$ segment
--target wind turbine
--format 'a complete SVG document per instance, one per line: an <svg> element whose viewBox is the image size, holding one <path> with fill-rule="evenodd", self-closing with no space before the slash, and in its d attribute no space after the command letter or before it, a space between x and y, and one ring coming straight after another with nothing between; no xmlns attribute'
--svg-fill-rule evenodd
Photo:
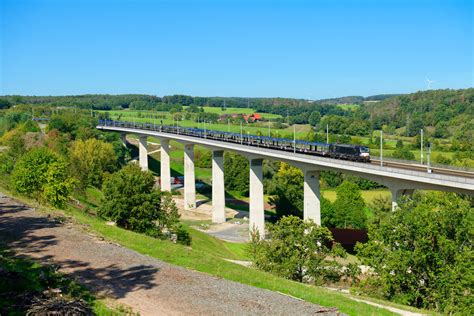
<svg viewBox="0 0 474 316"><path fill-rule="evenodd" d="M428 87L428 90L432 89L431 88L431 84L437 82L432 80L431 80L427 78L426 79Z"/></svg>

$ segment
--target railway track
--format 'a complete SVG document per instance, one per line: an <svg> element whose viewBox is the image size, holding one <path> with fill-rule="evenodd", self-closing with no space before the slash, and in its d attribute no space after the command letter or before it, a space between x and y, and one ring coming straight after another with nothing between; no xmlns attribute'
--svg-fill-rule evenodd
<svg viewBox="0 0 474 316"><path fill-rule="evenodd" d="M260 136L232 133L233 138L222 138L222 133L227 134L226 132L210 130L190 129L183 129L181 133L173 126L162 126L157 129L156 126L149 124L138 124L127 122L111 122L110 125L121 127L122 126L161 132L182 135L219 141L230 142L238 144L242 144L254 147L259 147L289 152L295 152L299 154L306 154L314 156L324 156L321 151L310 153L302 152L299 147L295 149L291 146L302 145L311 145L315 147L324 146L328 147L328 144L316 143L311 143L294 140L276 138L277 144L273 143L269 145L262 144L255 142L254 138L259 139ZM421 165L422 164L388 160L383 160L383 166L429 173L474 179L474 171L452 169L444 167ZM371 164L380 166L380 159L371 158L370 163ZM333 157L333 159L354 160ZM204 136L202 136L201 132L205 132ZM212 134L215 132L219 133L216 135Z"/></svg>
<svg viewBox="0 0 474 316"><path fill-rule="evenodd" d="M451 169L434 166L427 167L427 165L415 164L399 162L389 161L383 160L383 166L417 171L426 172L428 173L428 169L432 171L429 173L438 174L462 177L474 179L474 172L461 170ZM380 160L371 158L371 164L380 165Z"/></svg>

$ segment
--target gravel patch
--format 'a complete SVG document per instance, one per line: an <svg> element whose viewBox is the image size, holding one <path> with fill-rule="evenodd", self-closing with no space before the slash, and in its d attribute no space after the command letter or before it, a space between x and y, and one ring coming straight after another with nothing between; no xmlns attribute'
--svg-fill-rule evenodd
<svg viewBox="0 0 474 316"><path fill-rule="evenodd" d="M335 308L326 308L278 293L222 279L169 264L101 239L86 232L75 225L46 216L3 195L0 195L0 237L2 242L19 254L44 262L59 266L61 271L69 275L96 292L115 299L120 303L130 306L142 315L182 315L186 314L229 315L340 315Z"/></svg>

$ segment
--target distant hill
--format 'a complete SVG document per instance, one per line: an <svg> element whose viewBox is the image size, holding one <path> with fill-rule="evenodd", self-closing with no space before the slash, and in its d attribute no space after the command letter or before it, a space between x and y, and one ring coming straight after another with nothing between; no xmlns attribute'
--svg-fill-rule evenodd
<svg viewBox="0 0 474 316"><path fill-rule="evenodd" d="M433 127L434 131L431 135L436 138L442 138L453 137L455 141L454 145L457 145L456 141L468 147L462 150L474 150L474 88L454 90L450 89L421 91L415 93L402 95L391 97L376 103L366 104L365 109L368 112L370 119L373 123L374 128L379 128L384 125L390 130L394 130L403 127L407 136L413 136L418 134L421 128Z"/></svg>

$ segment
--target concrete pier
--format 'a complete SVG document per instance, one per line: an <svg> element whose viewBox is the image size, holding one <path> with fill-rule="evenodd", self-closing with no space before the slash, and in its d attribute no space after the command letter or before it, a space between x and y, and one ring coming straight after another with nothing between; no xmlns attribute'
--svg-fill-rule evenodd
<svg viewBox="0 0 474 316"><path fill-rule="evenodd" d="M194 144L185 144L184 149L184 210L192 210L196 208L196 200L195 179L194 156Z"/></svg>
<svg viewBox="0 0 474 316"><path fill-rule="evenodd" d="M147 141L147 136L140 136L139 139L139 164L142 170L144 171L148 170L148 160Z"/></svg>
<svg viewBox="0 0 474 316"><path fill-rule="evenodd" d="M224 151L213 151L212 164L212 223L222 223L226 221L225 212L225 196L224 173Z"/></svg>
<svg viewBox="0 0 474 316"><path fill-rule="evenodd" d="M169 140L165 139L161 139L160 142L161 147L160 150L160 182L161 190L170 192L171 190L170 166L169 144Z"/></svg>
<svg viewBox="0 0 474 316"><path fill-rule="evenodd" d="M320 176L319 171L304 171L304 220L312 219L316 224L321 225L321 217L320 194L320 189L319 180Z"/></svg>
<svg viewBox="0 0 474 316"><path fill-rule="evenodd" d="M249 189L250 193L249 206L249 225L250 231L257 230L259 233L262 240L265 236L264 206L263 176L262 167L263 159L250 159L250 185Z"/></svg>
<svg viewBox="0 0 474 316"><path fill-rule="evenodd" d="M392 195L392 211L396 211L398 207L398 201L401 196L405 195L409 195L413 194L414 190L412 189L401 189L397 187L389 187L390 190Z"/></svg>

